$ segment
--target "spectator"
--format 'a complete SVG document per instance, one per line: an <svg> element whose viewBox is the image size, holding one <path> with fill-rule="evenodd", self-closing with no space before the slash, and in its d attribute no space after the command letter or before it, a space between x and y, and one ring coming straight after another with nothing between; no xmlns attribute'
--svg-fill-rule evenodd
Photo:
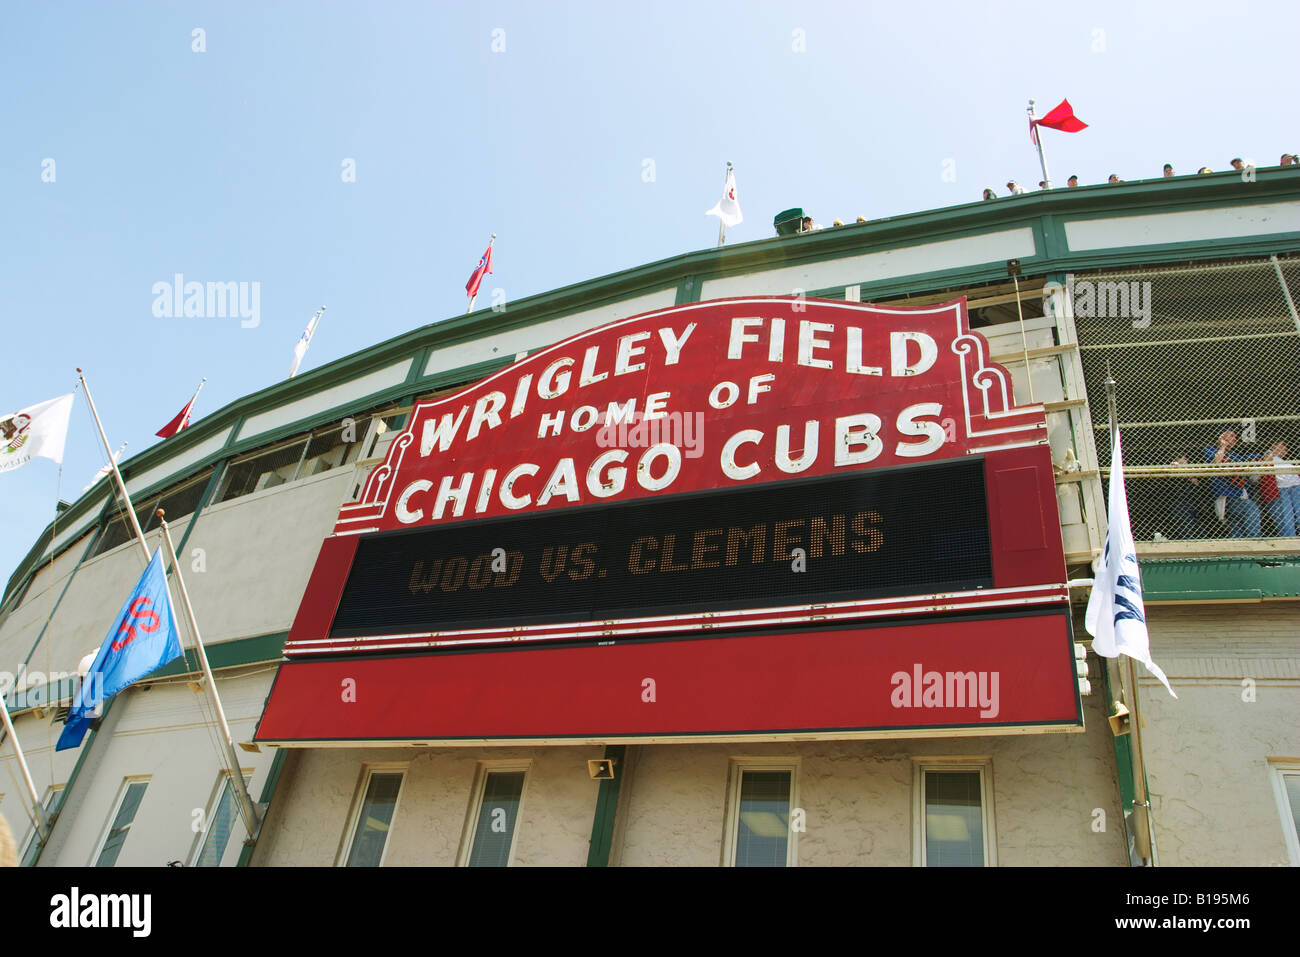
<svg viewBox="0 0 1300 957"><path fill-rule="evenodd" d="M1214 171L1207 167L1202 167L1198 170L1198 174L1210 174Z"/></svg>
<svg viewBox="0 0 1300 957"><path fill-rule="evenodd" d="M1203 521L1204 515L1202 508L1205 486L1195 477L1187 478L1172 476L1155 480L1152 484L1158 486L1152 490L1159 500L1167 503L1171 532L1169 539L1198 539L1206 537ZM1190 460L1185 456L1174 459L1170 464L1174 466L1188 466Z"/></svg>
<svg viewBox="0 0 1300 957"><path fill-rule="evenodd" d="M1231 161L1231 166L1233 170L1240 171L1244 169L1244 164L1242 158L1233 158Z"/></svg>
<svg viewBox="0 0 1300 957"><path fill-rule="evenodd" d="M1006 184L1008 190L1011 195L1021 195L1025 193L1024 187L1019 186L1013 179Z"/></svg>
<svg viewBox="0 0 1300 957"><path fill-rule="evenodd" d="M1042 190L1046 188L1046 182L1044 181L1039 181L1038 186L1039 189Z"/></svg>
<svg viewBox="0 0 1300 957"><path fill-rule="evenodd" d="M856 223L864 223L868 222L867 218L863 216L859 215L856 219Z"/></svg>
<svg viewBox="0 0 1300 957"><path fill-rule="evenodd" d="M1294 165L1300 164L1300 159L1294 154L1283 153L1280 160L1280 165L1284 167Z"/></svg>
<svg viewBox="0 0 1300 957"><path fill-rule="evenodd" d="M983 192L983 200L988 201L996 199L996 195L995 190L991 187L986 187Z"/></svg>
<svg viewBox="0 0 1300 957"><path fill-rule="evenodd" d="M1167 163L1163 165L1163 178L1171 178L1175 176L1174 170L1171 164Z"/></svg>
<svg viewBox="0 0 1300 957"><path fill-rule="evenodd" d="M1125 182L1112 172L1108 178L1108 184L1113 184Z"/></svg>
<svg viewBox="0 0 1300 957"><path fill-rule="evenodd" d="M1067 187L1078 187L1078 178L1077 174L1072 174L1067 181Z"/></svg>
<svg viewBox="0 0 1300 957"><path fill-rule="evenodd" d="M801 223L801 232L809 232L822 229L820 225L816 224L811 216L805 216Z"/></svg>
<svg viewBox="0 0 1300 957"><path fill-rule="evenodd" d="M1259 483L1261 504L1266 505L1278 537L1295 537L1297 533L1297 523L1300 518L1300 474L1278 472L1273 475L1261 476ZM1286 442L1278 439L1262 458L1276 466L1286 464L1288 449Z"/></svg>
<svg viewBox="0 0 1300 957"><path fill-rule="evenodd" d="M833 219L832 226L835 227L843 226L844 222L837 217Z"/></svg>
<svg viewBox="0 0 1300 957"><path fill-rule="evenodd" d="M1260 536L1261 521L1259 508L1249 497L1245 480L1240 476L1225 475L1212 477L1209 482L1211 494L1215 500L1215 510L1220 522L1228 526L1230 538L1256 538ZM1243 457L1231 450L1238 442L1235 431L1227 430L1219 435L1217 445L1204 447L1204 461L1214 463L1245 461Z"/></svg>

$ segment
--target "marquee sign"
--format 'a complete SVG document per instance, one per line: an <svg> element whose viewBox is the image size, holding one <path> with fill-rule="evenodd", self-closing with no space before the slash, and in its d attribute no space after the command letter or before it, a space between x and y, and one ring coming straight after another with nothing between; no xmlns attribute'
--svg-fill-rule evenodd
<svg viewBox="0 0 1300 957"><path fill-rule="evenodd" d="M1043 406L1016 406L1009 373L991 361L984 337L968 328L964 301L909 310L789 297L700 302L621 320L553 345L454 395L419 403L355 502L345 505L321 552L284 652L290 657L687 632L1058 603L1066 600L1064 565Z"/></svg>

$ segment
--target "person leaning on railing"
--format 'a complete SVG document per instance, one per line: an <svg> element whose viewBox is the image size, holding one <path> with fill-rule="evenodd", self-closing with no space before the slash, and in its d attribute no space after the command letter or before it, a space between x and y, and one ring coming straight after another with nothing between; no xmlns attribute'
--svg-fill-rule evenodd
<svg viewBox="0 0 1300 957"><path fill-rule="evenodd" d="M1204 519L1203 500L1207 489L1195 476L1183 477L1173 477L1156 479L1153 484L1160 483L1155 491L1159 498L1167 503L1172 539L1198 539L1206 537ZM1169 465L1186 467L1190 464L1186 455L1173 460Z"/></svg>
<svg viewBox="0 0 1300 957"><path fill-rule="evenodd" d="M1259 478L1259 492L1260 502L1267 510L1277 535L1281 537L1295 537L1297 533L1297 520L1300 516L1300 474L1279 472ZM1286 465L1288 450L1286 442L1278 439L1260 459L1275 466Z"/></svg>
<svg viewBox="0 0 1300 957"><path fill-rule="evenodd" d="M1258 505L1250 500L1246 479L1239 475L1213 476L1209 481L1211 494L1215 500L1215 510L1220 522L1228 526L1230 538L1258 538L1261 533L1261 517ZM1235 431L1227 430L1219 435L1217 445L1204 447L1204 459L1215 464L1229 461L1236 462L1247 461L1242 456L1230 450L1238 443Z"/></svg>

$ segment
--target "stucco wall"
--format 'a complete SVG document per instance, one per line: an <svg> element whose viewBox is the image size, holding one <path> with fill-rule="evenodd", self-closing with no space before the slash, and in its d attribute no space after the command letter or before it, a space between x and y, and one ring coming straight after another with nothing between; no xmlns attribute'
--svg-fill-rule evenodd
<svg viewBox="0 0 1300 957"><path fill-rule="evenodd" d="M623 817L614 863L629 866L718 866L721 857L731 757L799 757L798 799L807 816L807 830L798 839L799 866L904 866L912 864L913 757L992 755L998 862L1003 865L1122 865L1126 860L1112 745L1099 697L1085 698L1089 729L1084 733L934 740L737 745L661 745L638 747L633 771L623 783L620 812ZM514 865L582 866L586 860L598 788L587 776L586 760L602 754L599 747L484 749L324 749L295 751L282 780L254 863L273 866L331 866L339 854L364 765L404 763L407 769L384 865L454 865L467 820L479 761L531 760L515 846ZM1107 829L1099 833L1092 828L1095 807L1105 811Z"/></svg>
<svg viewBox="0 0 1300 957"><path fill-rule="evenodd" d="M296 751L286 765L254 862L258 866L333 866L348 833L348 819L366 766L393 764L406 771L385 853L384 866L454 866L472 801L479 761L529 760L514 850L513 865L584 866L586 861L599 784L588 777L586 760L602 756L599 746L526 749L324 749Z"/></svg>
<svg viewBox="0 0 1300 957"><path fill-rule="evenodd" d="M93 761L83 768L48 852L41 857L41 866L85 866L93 863L126 777L146 776L150 779L130 832L118 858L117 866L160 866L177 859L187 863L196 843L195 811L206 812L220 776L216 725L205 721L206 710L200 708L199 696L180 680L152 685L135 685L118 695L92 748ZM237 677L218 677L218 689L235 741L250 741L274 670L264 665ZM274 754L237 751L244 771L254 772L250 792L256 801ZM222 863L234 865L246 834L242 825L235 826ZM63 752L75 760L79 750Z"/></svg>
<svg viewBox="0 0 1300 957"><path fill-rule="evenodd" d="M1147 607L1153 657L1166 672L1179 699L1175 700L1154 679L1140 679L1139 690L1146 727L1143 738L1159 861L1162 866L1288 865L1281 815L1273 793L1268 758L1300 758L1300 604L1279 602L1262 604L1170 606Z"/></svg>
<svg viewBox="0 0 1300 957"><path fill-rule="evenodd" d="M1084 698L1087 729L1084 733L886 741L809 742L753 745L668 745L639 748L630 788L625 791L627 823L622 836L620 862L624 866L718 866L722 857L729 767L733 757L798 757L798 801L806 813L806 832L798 836L798 866L907 866L913 864L913 758L991 756L998 865L1122 865L1126 860L1111 736L1102 716L1099 696ZM1105 810L1106 831L1093 831L1094 808Z"/></svg>

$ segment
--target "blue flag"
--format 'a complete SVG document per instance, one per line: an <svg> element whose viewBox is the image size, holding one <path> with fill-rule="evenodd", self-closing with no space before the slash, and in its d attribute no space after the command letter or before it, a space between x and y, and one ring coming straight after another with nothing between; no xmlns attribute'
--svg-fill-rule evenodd
<svg viewBox="0 0 1300 957"><path fill-rule="evenodd" d="M79 689L56 747L56 751L79 746L90 723L103 703L129 685L182 655L159 549L155 554L116 618L112 629L100 648Z"/></svg>

